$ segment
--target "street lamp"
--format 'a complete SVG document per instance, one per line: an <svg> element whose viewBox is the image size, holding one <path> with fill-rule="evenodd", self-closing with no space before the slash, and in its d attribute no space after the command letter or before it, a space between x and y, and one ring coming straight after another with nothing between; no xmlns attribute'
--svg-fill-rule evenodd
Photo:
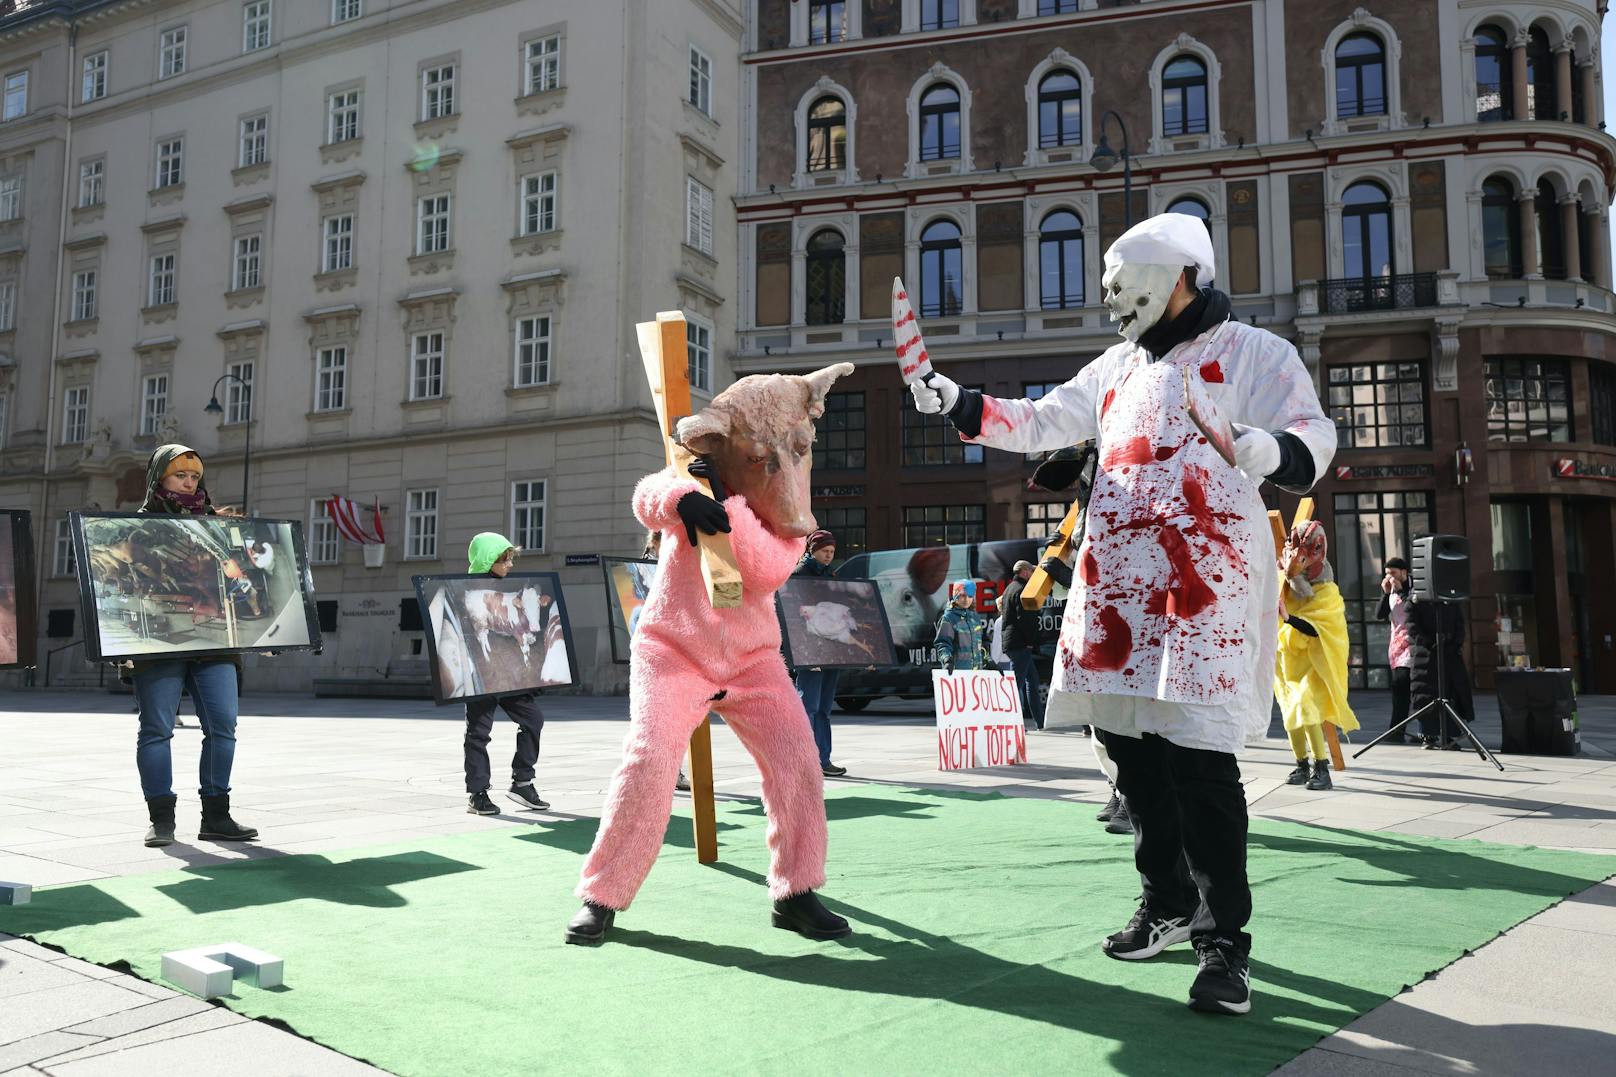
<svg viewBox="0 0 1616 1077"><path fill-rule="evenodd" d="M251 514L248 510L248 494L250 474L250 446L252 421L251 410L250 383L239 376L231 373L225 373L216 380L210 394L210 399L204 410L208 414L221 415L225 412L217 399L217 392L219 385L227 380L231 380L241 385L244 397L247 402L246 424L247 428L244 443L242 514L246 516Z"/></svg>
<svg viewBox="0 0 1616 1077"><path fill-rule="evenodd" d="M1124 206L1125 230L1132 226L1131 179L1131 157L1126 126L1119 114L1112 110L1106 110L1101 118L1099 141L1088 162L1099 172L1109 172L1116 164L1120 156L1109 144L1105 134L1106 120L1114 119L1121 132L1122 148L1120 158L1124 167Z"/></svg>

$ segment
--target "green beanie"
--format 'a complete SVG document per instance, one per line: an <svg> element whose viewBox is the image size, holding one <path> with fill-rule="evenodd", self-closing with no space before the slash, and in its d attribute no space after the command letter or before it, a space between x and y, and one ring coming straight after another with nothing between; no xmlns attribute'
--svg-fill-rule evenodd
<svg viewBox="0 0 1616 1077"><path fill-rule="evenodd" d="M500 534L489 532L477 534L472 540L468 549L469 573L474 574L484 574L490 571L492 565L508 550L515 549L514 545Z"/></svg>

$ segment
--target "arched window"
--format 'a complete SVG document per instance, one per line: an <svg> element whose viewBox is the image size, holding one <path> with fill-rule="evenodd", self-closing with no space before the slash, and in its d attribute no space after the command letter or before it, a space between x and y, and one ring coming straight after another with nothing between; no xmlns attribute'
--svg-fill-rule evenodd
<svg viewBox="0 0 1616 1077"><path fill-rule="evenodd" d="M1506 36L1502 30L1492 25L1485 25L1477 29L1475 36L1476 111L1478 122L1496 122L1510 119L1513 115L1513 88L1512 53Z"/></svg>
<svg viewBox="0 0 1616 1077"><path fill-rule="evenodd" d="M807 150L806 170L810 172L843 170L846 165L847 117L845 104L838 97L826 96L815 101L808 113Z"/></svg>
<svg viewBox="0 0 1616 1077"><path fill-rule="evenodd" d="M937 84L925 91L920 100L919 118L920 160L925 161L959 158L961 145L960 116L960 95L952 85Z"/></svg>
<svg viewBox="0 0 1616 1077"><path fill-rule="evenodd" d="M1185 214L1199 218L1207 228L1210 234L1210 210L1200 199L1192 197L1184 197L1176 200L1167 207L1167 212Z"/></svg>
<svg viewBox="0 0 1616 1077"><path fill-rule="evenodd" d="M1392 249L1392 221L1390 200L1387 191L1375 182L1363 181L1349 186L1343 196L1344 277L1355 280L1366 280L1391 276L1395 272Z"/></svg>
<svg viewBox="0 0 1616 1077"><path fill-rule="evenodd" d="M1338 119L1382 115L1387 112L1385 48L1379 37L1370 33L1361 32L1347 35L1335 49L1336 113Z"/></svg>
<svg viewBox="0 0 1616 1077"><path fill-rule="evenodd" d="M1534 27L1529 31L1526 50L1527 74L1528 114L1531 119L1550 120L1559 118L1556 96L1555 64L1547 33L1540 27Z"/></svg>
<svg viewBox="0 0 1616 1077"><path fill-rule="evenodd" d="M844 239L836 230L827 228L814 233L808 241L806 249L806 323L810 325L840 324L844 321L846 285Z"/></svg>
<svg viewBox="0 0 1616 1077"><path fill-rule="evenodd" d="M1208 76L1206 67L1200 59L1189 55L1180 55L1169 62L1163 69L1162 84L1162 109L1163 135L1167 137L1206 133L1208 129Z"/></svg>
<svg viewBox="0 0 1616 1077"><path fill-rule="evenodd" d="M1082 94L1080 81L1072 71L1057 68L1045 76L1039 83L1038 96L1038 135L1040 148L1079 145L1082 140Z"/></svg>
<svg viewBox="0 0 1616 1077"><path fill-rule="evenodd" d="M1484 181L1482 204L1485 273L1490 277L1517 279L1522 275L1520 220L1514 184L1506 177L1494 176Z"/></svg>
<svg viewBox="0 0 1616 1077"><path fill-rule="evenodd" d="M933 222L922 232L920 253L921 315L925 317L953 316L959 314L963 308L964 283L961 232L957 225L946 219Z"/></svg>
<svg viewBox="0 0 1616 1077"><path fill-rule="evenodd" d="M1564 238L1561 227L1561 216L1557 193L1551 181L1545 177L1538 182L1535 204L1539 261L1540 270L1547 279L1564 279L1566 275Z"/></svg>
<svg viewBox="0 0 1616 1077"><path fill-rule="evenodd" d="M1066 210L1057 210L1048 214L1040 224L1039 254L1040 258L1041 306L1045 310L1076 308L1084 306L1084 241L1081 220L1076 214Z"/></svg>

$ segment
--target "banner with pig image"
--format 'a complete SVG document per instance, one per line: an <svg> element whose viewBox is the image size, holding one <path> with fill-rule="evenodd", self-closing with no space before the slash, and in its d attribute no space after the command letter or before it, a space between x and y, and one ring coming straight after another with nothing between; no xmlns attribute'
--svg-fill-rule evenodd
<svg viewBox="0 0 1616 1077"><path fill-rule="evenodd" d="M932 676L938 736L939 769L947 771L1027 763L1025 730L1019 693L1013 674L992 670L962 670L951 673L933 669Z"/></svg>
<svg viewBox="0 0 1616 1077"><path fill-rule="evenodd" d="M872 579L835 579L797 576L787 579L776 594L777 613L780 621L787 665L793 669L836 669L894 665L897 659L878 584Z"/></svg>
<svg viewBox="0 0 1616 1077"><path fill-rule="evenodd" d="M456 575L418 576L412 578L425 621L425 635L436 703L444 704L530 692L543 688L577 685L577 665L559 577L553 573L512 573L504 577Z"/></svg>

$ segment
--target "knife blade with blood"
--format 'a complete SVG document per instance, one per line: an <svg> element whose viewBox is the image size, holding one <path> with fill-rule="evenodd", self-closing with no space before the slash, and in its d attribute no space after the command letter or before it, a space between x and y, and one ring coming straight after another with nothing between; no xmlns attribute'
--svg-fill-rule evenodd
<svg viewBox="0 0 1616 1077"><path fill-rule="evenodd" d="M894 332L895 349L904 383L908 385L916 381L928 378L934 373L921 333L920 328L901 278L894 277L892 296L892 317Z"/></svg>
<svg viewBox="0 0 1616 1077"><path fill-rule="evenodd" d="M1236 465L1233 431L1228 421L1213 407L1209 416L1200 406L1193 390L1194 383L1189 366L1182 369L1187 413L1191 420L1217 453L1232 467Z"/></svg>

